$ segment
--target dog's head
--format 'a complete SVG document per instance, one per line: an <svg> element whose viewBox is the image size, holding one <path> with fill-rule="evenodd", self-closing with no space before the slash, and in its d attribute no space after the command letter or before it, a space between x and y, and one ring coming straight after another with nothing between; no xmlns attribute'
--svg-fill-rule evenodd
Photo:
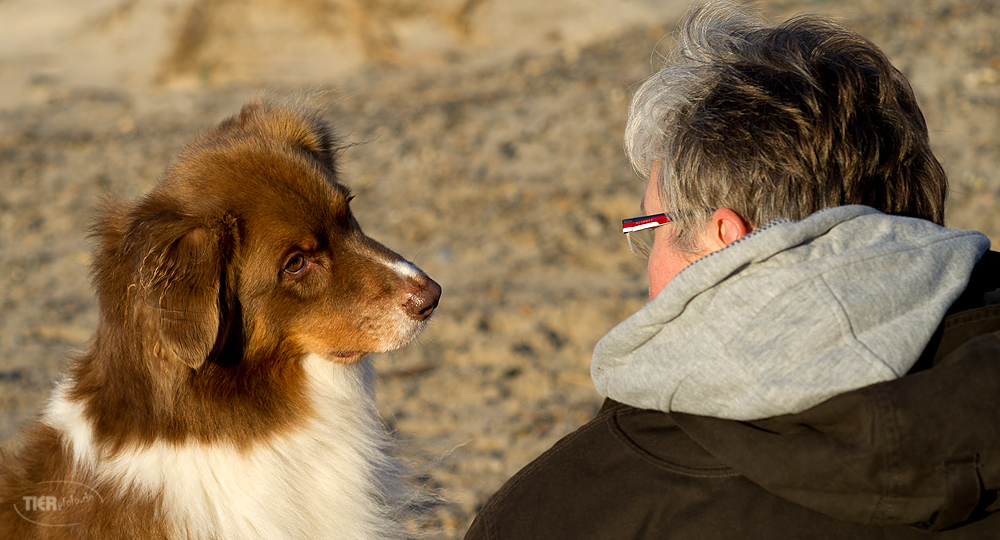
<svg viewBox="0 0 1000 540"><path fill-rule="evenodd" d="M102 339L111 339L115 328L131 328L142 336L145 353L198 371L207 361L224 367L278 356L292 359L312 352L336 362L354 362L370 352L385 352L401 346L417 334L438 303L441 288L418 268L364 234L351 211L349 190L337 182L336 143L327 125L319 117L266 102L252 102L235 116L187 147L151 193L133 205L117 202L107 204L95 230L102 243L95 261L95 278L102 306Z"/></svg>

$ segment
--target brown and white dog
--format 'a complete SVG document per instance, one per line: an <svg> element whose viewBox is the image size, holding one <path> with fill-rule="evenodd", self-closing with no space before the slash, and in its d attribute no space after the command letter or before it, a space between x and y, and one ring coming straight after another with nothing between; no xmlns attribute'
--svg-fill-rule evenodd
<svg viewBox="0 0 1000 540"><path fill-rule="evenodd" d="M394 538L402 536L396 513L407 503L396 463L387 452L388 437L375 409L368 353L395 350L417 335L438 303L441 288L418 268L364 234L350 211L350 191L337 182L335 142L327 125L318 116L258 100L186 148L153 191L135 203L106 202L93 230L99 244L92 269L101 315L89 352L74 362L15 455L5 455L0 466L0 539L177 539Z"/></svg>

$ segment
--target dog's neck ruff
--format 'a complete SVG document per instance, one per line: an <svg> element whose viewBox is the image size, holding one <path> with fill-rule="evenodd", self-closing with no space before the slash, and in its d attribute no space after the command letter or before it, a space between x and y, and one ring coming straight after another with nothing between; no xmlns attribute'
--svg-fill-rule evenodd
<svg viewBox="0 0 1000 540"><path fill-rule="evenodd" d="M123 497L138 495L161 500L161 512L168 535L188 539L238 538L245 539L325 538L336 539L385 539L402 537L395 519L399 506L392 495L400 492L397 462L387 454L388 438L376 412L371 388L372 372L368 360L345 366L311 354L302 358L315 415L296 431L260 442L245 450L231 445L196 442L177 444L161 442L113 452L94 444L93 429L83 413L83 404L66 399L67 382L57 390L42 419L61 434L64 450L71 454L74 462L101 482L116 486Z"/></svg>

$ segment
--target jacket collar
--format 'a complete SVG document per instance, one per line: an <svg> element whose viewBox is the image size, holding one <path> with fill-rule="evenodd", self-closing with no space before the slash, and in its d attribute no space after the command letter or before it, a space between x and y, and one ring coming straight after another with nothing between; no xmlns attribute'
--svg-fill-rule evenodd
<svg viewBox="0 0 1000 540"><path fill-rule="evenodd" d="M966 286L974 264L989 247L989 240L978 232L949 230L924 220L885 215L865 206L844 206L818 212L801 221L783 220L765 226L723 249L695 262L671 281L655 299L604 336L595 349L591 370L595 386L602 395L636 407L745 420L799 412L841 393L904 375L919 357L945 313Z"/></svg>

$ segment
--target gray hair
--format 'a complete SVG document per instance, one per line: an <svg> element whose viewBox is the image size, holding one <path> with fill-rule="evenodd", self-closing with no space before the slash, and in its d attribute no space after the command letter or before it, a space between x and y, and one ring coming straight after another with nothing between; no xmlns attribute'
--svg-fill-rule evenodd
<svg viewBox="0 0 1000 540"><path fill-rule="evenodd" d="M714 208L731 208L754 228L781 217L802 219L818 209L848 204L866 204L887 213L920 217L942 224L947 181L943 170L931 151L925 123L908 82L872 42L828 20L801 15L774 27L754 9L726 2L711 2L692 10L678 32L674 49L663 60L664 66L640 85L631 101L625 133L625 151L637 173L648 178L656 160L663 163L657 183L665 211L676 219L675 244L680 249L697 252L696 235Z"/></svg>

